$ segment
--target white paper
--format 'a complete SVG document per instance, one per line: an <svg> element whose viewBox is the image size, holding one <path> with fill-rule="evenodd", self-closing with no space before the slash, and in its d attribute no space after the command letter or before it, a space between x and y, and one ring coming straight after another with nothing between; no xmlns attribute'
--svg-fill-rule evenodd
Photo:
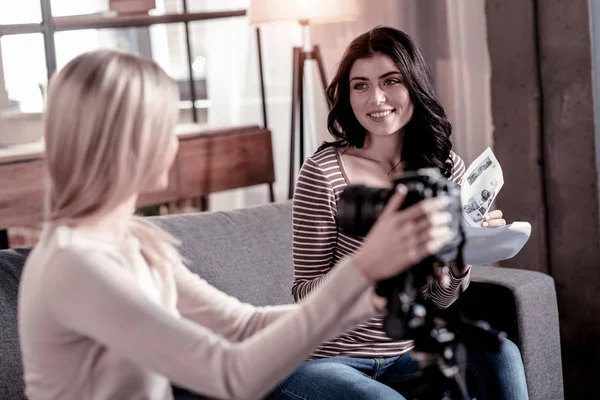
<svg viewBox="0 0 600 400"><path fill-rule="evenodd" d="M464 263L472 265L485 265L512 258L520 251L528 240L531 234L531 225L527 222L515 222L503 227L494 228L472 227L465 227L466 243L463 251Z"/></svg>
<svg viewBox="0 0 600 400"><path fill-rule="evenodd" d="M489 210L491 205L504 183L503 175L501 167L489 146L481 155L474 160L465 173L461 187L461 200L463 207L463 219L466 226L476 227L481 225L484 216Z"/></svg>
<svg viewBox="0 0 600 400"><path fill-rule="evenodd" d="M489 210L492 203L497 196L504 183L502 168L489 146L481 155L474 160L465 173L461 188L461 201L463 205L463 218L466 240L463 250L464 263L474 265L481 265L493 263L514 257L523 247L531 235L531 225L527 222L514 222L504 227L494 228L485 228L481 226L484 216Z"/></svg>

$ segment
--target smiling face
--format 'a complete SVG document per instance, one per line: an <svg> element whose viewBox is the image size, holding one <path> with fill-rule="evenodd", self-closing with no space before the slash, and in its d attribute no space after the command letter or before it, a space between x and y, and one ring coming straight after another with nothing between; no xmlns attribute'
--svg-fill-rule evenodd
<svg viewBox="0 0 600 400"><path fill-rule="evenodd" d="M386 136L394 134L404 128L413 115L414 107L407 88L404 84L402 75L394 62L389 56L378 53L371 57L356 60L350 71L350 103L353 111L358 121L371 135Z"/></svg>

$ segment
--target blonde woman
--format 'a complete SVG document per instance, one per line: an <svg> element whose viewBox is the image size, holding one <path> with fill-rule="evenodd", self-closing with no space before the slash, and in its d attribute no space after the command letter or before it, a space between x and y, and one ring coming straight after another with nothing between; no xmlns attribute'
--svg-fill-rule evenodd
<svg viewBox="0 0 600 400"><path fill-rule="evenodd" d="M178 142L173 133L178 95L175 84L153 61L115 52L103 51L83 54L66 65L51 81L45 123L49 188L46 226L23 271L19 301L19 327L27 396L32 399L172 399L170 382L211 397L255 399L261 397L307 358L315 347L376 314L383 302L373 294L374 281L394 275L430 254L437 252L447 241L449 234L446 199L431 200L400 212L403 190L393 198L361 250L343 261L313 294L297 305L258 308L239 302L214 288L186 268L175 250L173 238L145 220L132 216L138 193L165 187Z"/></svg>

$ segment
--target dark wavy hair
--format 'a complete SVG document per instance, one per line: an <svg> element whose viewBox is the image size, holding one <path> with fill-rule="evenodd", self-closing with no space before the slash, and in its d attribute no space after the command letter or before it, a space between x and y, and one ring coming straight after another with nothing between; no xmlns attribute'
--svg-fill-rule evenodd
<svg viewBox="0 0 600 400"><path fill-rule="evenodd" d="M366 135L366 131L356 118L350 103L350 71L356 60L371 57L376 54L387 55L394 61L402 75L404 83L408 90L410 98L414 106L413 116L404 128L405 132L401 158L406 164L406 169L411 170L428 167L437 167L445 177L450 178L453 165L450 155L452 145L450 138L452 128L446 117L445 111L436 97L433 81L430 70L416 44L408 34L390 27L378 26L354 39L346 50L331 82L327 89L327 97L331 108L327 123L329 132L339 140L324 143L317 151L331 146L340 147L349 145L362 149Z"/></svg>

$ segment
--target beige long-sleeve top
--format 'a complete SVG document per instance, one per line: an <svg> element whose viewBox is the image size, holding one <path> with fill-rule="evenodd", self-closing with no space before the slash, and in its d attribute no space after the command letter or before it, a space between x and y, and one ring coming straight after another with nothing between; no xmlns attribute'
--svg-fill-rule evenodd
<svg viewBox="0 0 600 400"><path fill-rule="evenodd" d="M19 329L27 395L31 400L44 399L171 399L172 395L169 381L204 395L217 398L257 399L269 392L277 382L293 371L322 342L352 328L375 314L370 296L374 285L347 259L342 261L328 279L299 305L259 307L244 304L211 286L180 263L169 266L164 273L149 267L140 253L139 242L132 237L115 243L62 226L45 232L26 263L21 280L19 298Z"/></svg>

